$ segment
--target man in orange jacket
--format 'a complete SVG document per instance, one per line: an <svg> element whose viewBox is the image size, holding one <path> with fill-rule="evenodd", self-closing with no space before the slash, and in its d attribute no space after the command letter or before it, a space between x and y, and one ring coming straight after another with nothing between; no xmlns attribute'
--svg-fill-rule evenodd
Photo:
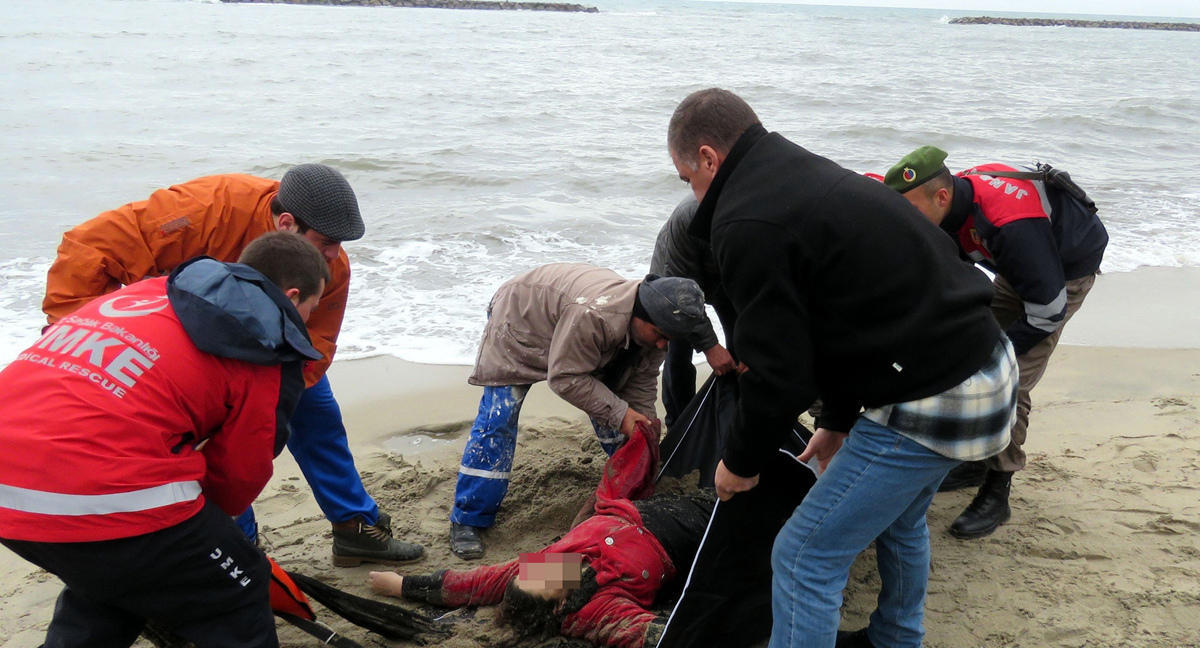
<svg viewBox="0 0 1200 648"><path fill-rule="evenodd" d="M355 194L346 179L335 169L319 164L303 164L290 169L280 181L240 174L206 176L154 192L149 198L105 212L65 233L48 275L43 309L51 325L97 297L146 278L166 274L189 258L204 254L222 261L235 261L244 247L261 234L275 230L297 231L317 247L330 265L331 277L307 326L313 344L323 358L304 367L306 388L290 422L292 433L288 445L334 531L333 558L337 566L355 566L364 561L391 562L414 560L424 555L421 546L396 540L391 534L390 521L366 491L355 466L338 406L325 373L333 358L347 300L350 272L349 261L340 243L361 238L365 230ZM258 533L251 508L237 520L250 538Z"/></svg>

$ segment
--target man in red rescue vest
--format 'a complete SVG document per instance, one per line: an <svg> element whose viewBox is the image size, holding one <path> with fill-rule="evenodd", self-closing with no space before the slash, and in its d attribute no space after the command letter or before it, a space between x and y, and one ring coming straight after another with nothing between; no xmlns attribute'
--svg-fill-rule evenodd
<svg viewBox="0 0 1200 648"><path fill-rule="evenodd" d="M44 645L60 648L112 648L132 645L148 619L201 647L272 648L278 645L268 599L269 569L265 556L245 537L231 516L244 510L272 476L272 461L288 440L288 421L304 388L302 362L320 359L303 324L315 307L331 274L318 249L296 233L268 233L247 246L237 263L223 263L203 256L178 266L170 276L144 280L92 301L52 326L0 373L5 396L0 412L0 543L64 580Z"/></svg>
<svg viewBox="0 0 1200 648"><path fill-rule="evenodd" d="M912 151L886 173L884 183L900 192L930 220L955 239L963 256L996 272L992 311L1014 345L1020 370L1017 415L1007 450L983 462L968 462L949 474L941 490L982 483L976 497L949 529L958 538L975 538L990 534L1011 516L1008 501L1012 475L1025 466L1026 458L1023 450L1031 405L1030 392L1042 376L1067 321L1078 310L1094 282L1109 236L1095 213L1094 206L1068 176L1046 181L1027 170L1003 164L983 164L951 176L944 163L948 153L930 145Z"/></svg>

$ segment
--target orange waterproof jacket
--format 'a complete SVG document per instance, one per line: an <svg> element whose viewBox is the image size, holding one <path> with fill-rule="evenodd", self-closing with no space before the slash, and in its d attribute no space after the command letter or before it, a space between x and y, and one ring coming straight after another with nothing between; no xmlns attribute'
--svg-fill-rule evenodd
<svg viewBox="0 0 1200 648"><path fill-rule="evenodd" d="M280 182L239 173L203 177L156 191L149 198L105 212L65 233L48 274L43 309L51 325L95 298L145 278L167 274L178 265L194 256L206 255L225 262L236 261L244 247L260 235L276 229L270 206ZM309 387L322 377L333 359L347 301L350 273L348 258L344 251L329 265L332 277L306 326L314 346L324 357L308 364L303 374Z"/></svg>

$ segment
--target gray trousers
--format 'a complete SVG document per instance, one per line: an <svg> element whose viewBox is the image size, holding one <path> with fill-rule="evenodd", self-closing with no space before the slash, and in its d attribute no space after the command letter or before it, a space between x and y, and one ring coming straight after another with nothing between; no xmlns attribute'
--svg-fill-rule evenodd
<svg viewBox="0 0 1200 648"><path fill-rule="evenodd" d="M1026 456L1022 446L1025 442L1032 402L1030 393L1043 376L1050 358L1068 321L1080 307L1095 281L1095 274L1066 281L1067 308L1064 320L1055 332L1048 336L1025 353L1017 357L1019 372L1019 386L1016 421L1011 431L1011 441L1007 448L999 454L986 460L986 464L989 469L1001 471L1017 471L1023 469L1026 463ZM1005 279L997 275L995 282L995 295L991 305L994 315L1002 328L1006 328L1020 317L1024 317L1023 301Z"/></svg>

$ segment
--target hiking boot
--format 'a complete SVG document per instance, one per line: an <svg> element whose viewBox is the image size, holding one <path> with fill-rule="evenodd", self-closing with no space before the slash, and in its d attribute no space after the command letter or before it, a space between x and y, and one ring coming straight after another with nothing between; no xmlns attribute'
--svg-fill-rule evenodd
<svg viewBox="0 0 1200 648"><path fill-rule="evenodd" d="M373 525L367 525L360 516L347 522L333 523L333 565L340 567L354 567L364 562L387 563L409 562L421 558L424 554L424 549L419 545L397 540L392 537L390 519L386 513L380 512L378 521Z"/></svg>
<svg viewBox="0 0 1200 648"><path fill-rule="evenodd" d="M450 530L450 549L457 556L465 560L472 560L480 558L484 555L484 548L480 533L480 529L476 527L452 522Z"/></svg>
<svg viewBox="0 0 1200 648"><path fill-rule="evenodd" d="M377 519L375 526L384 530L389 536L393 535L391 519L389 514L379 509Z"/></svg>
<svg viewBox="0 0 1200 648"><path fill-rule="evenodd" d="M856 631L838 631L835 648L874 648L874 646L868 637L866 628L865 627Z"/></svg>
<svg viewBox="0 0 1200 648"><path fill-rule="evenodd" d="M978 487L982 484L987 471L984 461L968 461L962 463L950 471L939 485L938 492L949 492L969 487L974 488Z"/></svg>
<svg viewBox="0 0 1200 648"><path fill-rule="evenodd" d="M972 501L960 516L955 519L949 529L950 535L962 539L972 539L988 535L1010 518L1011 513L1008 501L1011 485L1012 472L989 470L981 487Z"/></svg>

